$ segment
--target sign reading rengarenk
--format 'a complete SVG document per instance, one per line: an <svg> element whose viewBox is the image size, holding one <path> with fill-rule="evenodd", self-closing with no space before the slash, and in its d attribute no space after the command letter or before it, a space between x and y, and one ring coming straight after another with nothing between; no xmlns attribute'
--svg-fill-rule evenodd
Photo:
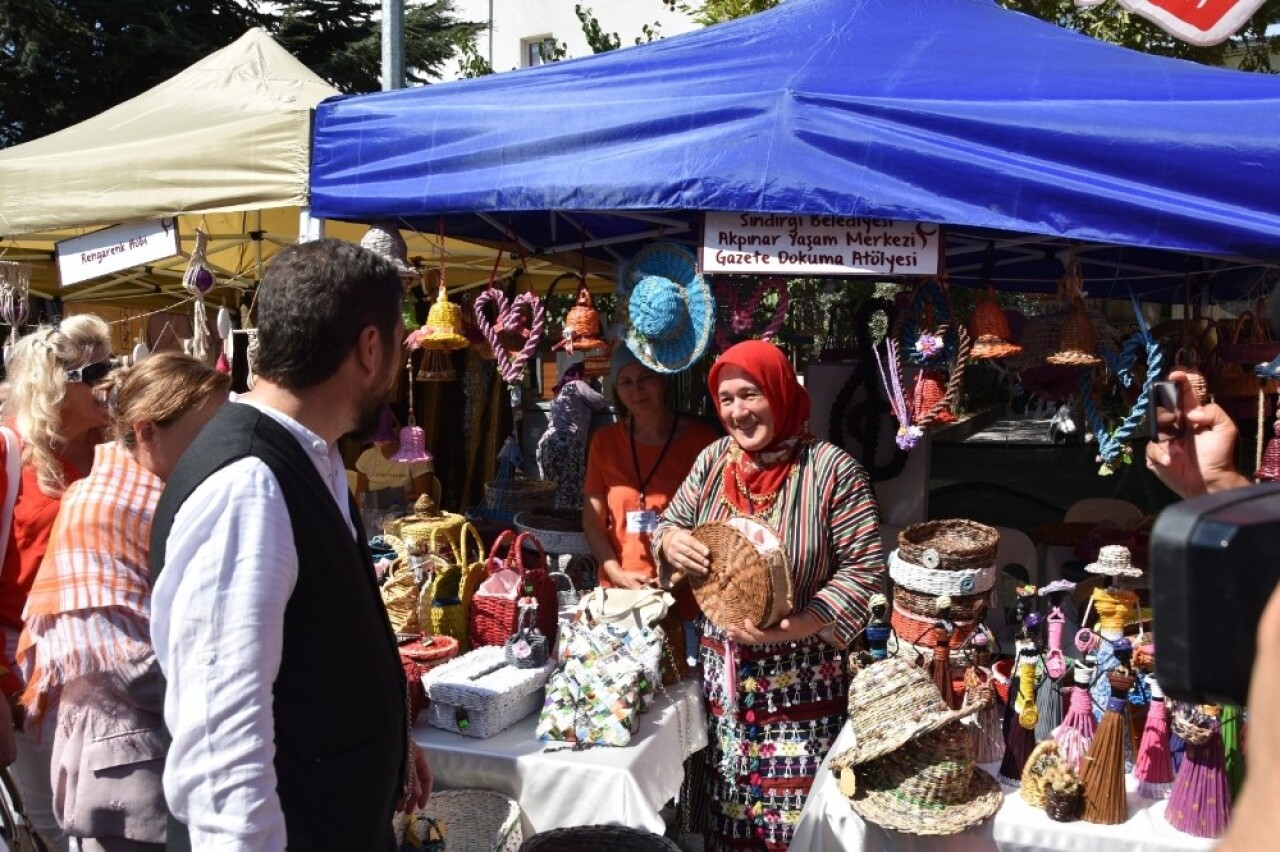
<svg viewBox="0 0 1280 852"><path fill-rule="evenodd" d="M825 275L937 275L939 267L940 227L931 224L862 217L706 212L701 250L701 265L703 273Z"/></svg>
<svg viewBox="0 0 1280 852"><path fill-rule="evenodd" d="M156 221L132 222L106 228L56 243L55 248L61 286L65 287L135 266L174 256L179 253L179 237L176 219L167 218Z"/></svg>

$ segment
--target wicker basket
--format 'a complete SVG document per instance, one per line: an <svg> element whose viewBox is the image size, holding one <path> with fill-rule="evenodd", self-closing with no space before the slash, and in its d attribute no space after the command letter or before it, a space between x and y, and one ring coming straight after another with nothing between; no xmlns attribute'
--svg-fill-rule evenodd
<svg viewBox="0 0 1280 852"><path fill-rule="evenodd" d="M514 800L494 791L482 789L460 789L434 792L420 815L434 819L444 827L447 838L446 847L449 852L518 852L523 840L520 808Z"/></svg>
<svg viewBox="0 0 1280 852"><path fill-rule="evenodd" d="M436 636L447 636L459 641L459 654L471 650L469 631L471 604L476 590L485 576L485 565L483 561L483 549L479 534L471 524L465 524L458 540L460 547L455 553L452 561L443 560L434 571L431 581L423 589L420 601L424 631ZM472 560L466 548L468 537L475 543L476 551Z"/></svg>
<svg viewBox="0 0 1280 852"><path fill-rule="evenodd" d="M711 568L704 577L690 577L690 586L703 613L722 629L730 626L739 627L747 618L760 628L772 626L792 610L792 586L788 561L777 534L754 518L735 518L728 521L707 523L694 529L692 534L711 550ZM753 542L753 538L773 546L763 551Z"/></svg>
<svg viewBox="0 0 1280 852"><path fill-rule="evenodd" d="M996 302L993 291L989 291L986 299L980 295L970 321L970 332L975 342L970 351L970 357L979 360L1004 358L1019 355L1023 350L1022 346L1010 342L1012 336L1008 320L1003 311Z"/></svg>
<svg viewBox="0 0 1280 852"><path fill-rule="evenodd" d="M520 852L600 852L605 849L611 852L679 852L680 848L675 842L663 836L637 829L616 825L593 825L555 829L537 834L525 841L520 847Z"/></svg>
<svg viewBox="0 0 1280 852"><path fill-rule="evenodd" d="M508 532L502 534L491 548L486 570L486 581L505 569L520 574L519 588L512 596L505 587L500 594L483 582L472 597L469 628L472 646L501 645L518 629L519 610L518 597L533 597L538 603L537 627L553 647L556 641L558 626L558 603L556 582L548 575L546 556L537 538L527 533L516 534ZM526 543L531 544L537 556L530 556L525 547Z"/></svg>
<svg viewBox="0 0 1280 852"><path fill-rule="evenodd" d="M444 636L424 636L420 639L399 646L400 657L406 676L409 701L410 724L414 724L427 702L425 690L422 680L423 676L436 667L457 656L459 652L459 643L455 638Z"/></svg>
<svg viewBox="0 0 1280 852"><path fill-rule="evenodd" d="M1036 808L1045 807L1046 785L1046 773L1061 762L1056 740L1050 739L1038 743L1026 760L1021 777L1020 794L1024 801Z"/></svg>
<svg viewBox="0 0 1280 852"><path fill-rule="evenodd" d="M538 668L520 669L507 665L502 646L487 646L453 659L429 672L423 680L428 700L427 721L431 726L476 738L492 737L541 708L543 701L543 689L556 664L552 660Z"/></svg>
<svg viewBox="0 0 1280 852"><path fill-rule="evenodd" d="M1070 822L1079 819L1083 802L1082 788L1078 788L1070 793L1060 792L1049 786L1045 791L1045 797L1044 809L1050 819L1059 822Z"/></svg>
<svg viewBox="0 0 1280 852"><path fill-rule="evenodd" d="M524 511L517 514L514 519L515 527L522 532L527 532L537 537L546 552L553 554L592 555L582 528L581 510L553 509L552 510Z"/></svg>
<svg viewBox="0 0 1280 852"><path fill-rule="evenodd" d="M910 613L925 618L933 618L937 615L936 601L938 596L917 592L896 584L893 588L893 603ZM990 591L979 594L969 595L951 595L951 616L954 620L967 621L977 619L982 611L989 608Z"/></svg>
<svg viewBox="0 0 1280 852"><path fill-rule="evenodd" d="M940 570L983 569L995 564L1000 535L995 528L969 520L959 519L945 519L912 524L899 531L899 557L910 564Z"/></svg>
<svg viewBox="0 0 1280 852"><path fill-rule="evenodd" d="M1098 356L1098 341L1093 322L1081 302L1077 301L1063 323L1059 331L1058 349L1044 359L1047 363L1060 366L1095 366L1102 363L1102 359Z"/></svg>

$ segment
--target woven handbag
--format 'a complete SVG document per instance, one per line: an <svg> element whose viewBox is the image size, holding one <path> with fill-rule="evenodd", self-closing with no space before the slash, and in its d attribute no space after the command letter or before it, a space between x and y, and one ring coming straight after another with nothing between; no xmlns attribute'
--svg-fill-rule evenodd
<svg viewBox="0 0 1280 852"><path fill-rule="evenodd" d="M669 593L656 589L627 589L598 587L582 598L578 608L589 615L593 621L605 624L633 627L651 627L663 621L675 600Z"/></svg>
<svg viewBox="0 0 1280 852"><path fill-rule="evenodd" d="M519 669L506 664L502 646L488 646L473 650L434 669L425 676L424 685L429 703L426 710L428 725L475 738L490 738L538 710L543 704L543 689L555 666L550 662L539 668Z"/></svg>
<svg viewBox="0 0 1280 852"><path fill-rule="evenodd" d="M532 597L537 603L537 626L550 645L556 642L558 612L556 583L548 573L546 555L536 537L526 533L516 534L506 529L494 542L486 565L486 576L473 597L470 618L470 634L473 647L488 645L504 645L507 639L518 630L519 597ZM525 544L531 545L536 554L531 556Z"/></svg>
<svg viewBox="0 0 1280 852"><path fill-rule="evenodd" d="M484 576L486 566L480 561L483 550L478 532L469 522L463 528L454 562L439 565L422 596L422 608L425 614L424 629L432 635L451 637L459 642L459 654L470 650L469 618L473 597ZM475 543L477 559L469 562L466 545L468 537Z"/></svg>
<svg viewBox="0 0 1280 852"><path fill-rule="evenodd" d="M518 630L507 639L504 648L504 657L508 665L518 668L539 668L547 662L549 652L546 638L537 628L535 622L538 606L535 600L523 597L519 602Z"/></svg>
<svg viewBox="0 0 1280 852"><path fill-rule="evenodd" d="M777 533L755 518L736 517L728 520L703 524L693 530L693 535L711 550L711 568L703 577L690 577L690 585L701 610L720 629L740 626L748 619L761 629L774 625L792 610L792 590L789 561Z"/></svg>

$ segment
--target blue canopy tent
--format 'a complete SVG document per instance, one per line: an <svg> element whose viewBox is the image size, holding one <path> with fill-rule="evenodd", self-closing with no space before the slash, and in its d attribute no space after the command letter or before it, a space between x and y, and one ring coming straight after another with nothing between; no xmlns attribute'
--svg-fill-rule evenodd
<svg viewBox="0 0 1280 852"><path fill-rule="evenodd" d="M529 254L574 256L584 246L596 261L616 262L656 235L696 241L701 211L832 214L926 221L948 226L948 274L959 283L977 283L987 260L1000 287L1052 292L1067 245L1077 245L1091 295L1181 301L1188 274L1223 299L1265 289L1280 258L1280 78L1218 69L1127 51L978 0L789 0L770 12L642 46L490 77L392 92L328 99L317 108L311 175L312 211L323 218L364 221L391 216L415 227L512 247Z"/></svg>

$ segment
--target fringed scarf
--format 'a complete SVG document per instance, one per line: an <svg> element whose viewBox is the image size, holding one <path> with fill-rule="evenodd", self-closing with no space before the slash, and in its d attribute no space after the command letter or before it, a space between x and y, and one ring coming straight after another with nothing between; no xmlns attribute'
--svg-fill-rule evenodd
<svg viewBox="0 0 1280 852"><path fill-rule="evenodd" d="M37 719L48 709L68 682L82 676L135 670L155 655L150 642L150 601L149 534L164 482L143 467L117 442L97 446L92 470L87 477L71 485L64 495L45 556L33 584L24 613L25 628L18 645L17 664L25 676L26 687L20 699L30 716Z"/></svg>
<svg viewBox="0 0 1280 852"><path fill-rule="evenodd" d="M804 433L810 410L810 398L804 387L798 382L794 369L784 353L770 342L750 340L732 346L719 357L709 371L708 384L713 399L718 398L719 372L727 365L737 366L755 382L768 402L774 418L774 438L768 446L755 453L744 452L735 445L725 468L724 495L727 502L748 515L756 512L745 489L750 495L774 495L781 488L793 468L798 448L809 439Z"/></svg>

